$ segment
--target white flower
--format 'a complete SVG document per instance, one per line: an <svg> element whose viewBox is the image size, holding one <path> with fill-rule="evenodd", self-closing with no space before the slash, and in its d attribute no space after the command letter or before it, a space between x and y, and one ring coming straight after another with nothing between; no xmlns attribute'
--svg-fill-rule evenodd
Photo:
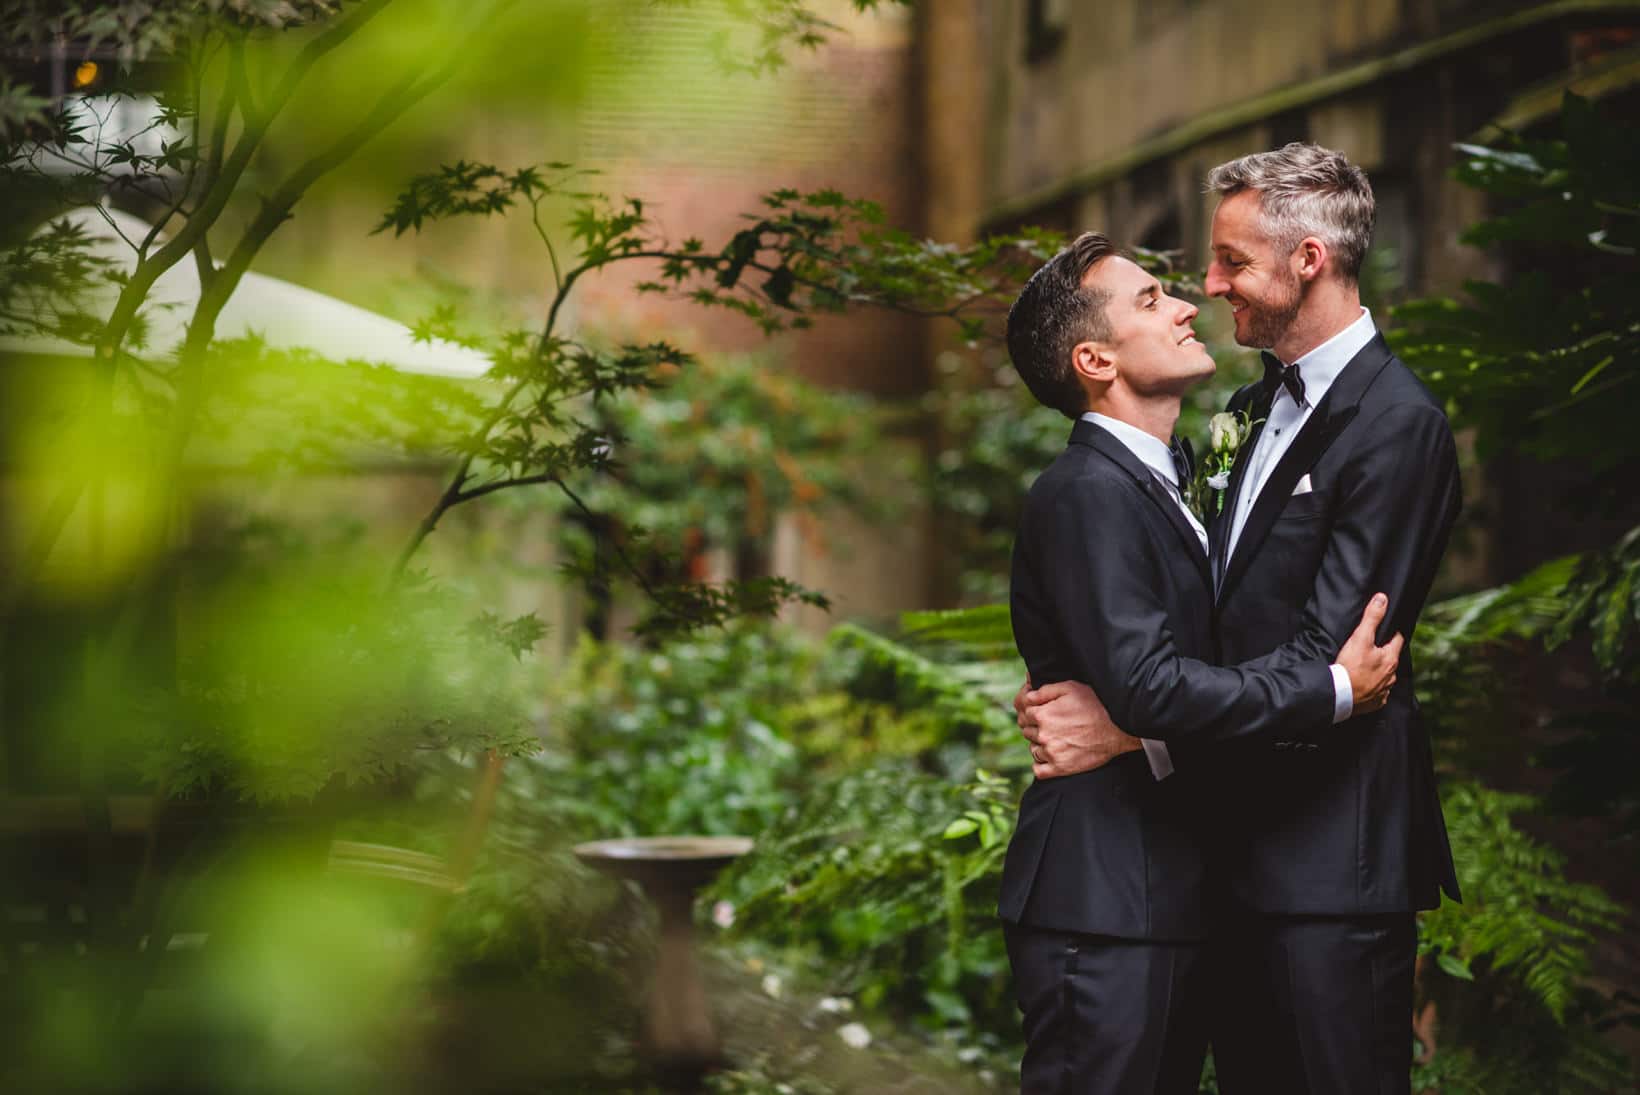
<svg viewBox="0 0 1640 1095"><path fill-rule="evenodd" d="M845 1014L853 1011L853 1000L846 998L827 996L819 1000L818 1007L820 1011L833 1014Z"/></svg>
<svg viewBox="0 0 1640 1095"><path fill-rule="evenodd" d="M871 1045L872 1037L870 1032L862 1023L854 1022L839 1028L838 1034L849 1047L855 1049L863 1049Z"/></svg>
<svg viewBox="0 0 1640 1095"><path fill-rule="evenodd" d="M775 974L771 973L762 977L761 987L765 994L774 999L779 999L782 991L782 980Z"/></svg>
<svg viewBox="0 0 1640 1095"><path fill-rule="evenodd" d="M1212 416L1209 423L1210 447L1213 452L1234 453L1242 438L1235 415L1228 412L1222 412Z"/></svg>
<svg viewBox="0 0 1640 1095"><path fill-rule="evenodd" d="M1208 486L1216 490L1223 491L1228 487L1230 476L1230 471L1222 471L1208 477L1206 481Z"/></svg>
<svg viewBox="0 0 1640 1095"><path fill-rule="evenodd" d="M730 901L720 900L713 905L711 917L714 924L723 929L728 929L733 925L735 918L735 907Z"/></svg>

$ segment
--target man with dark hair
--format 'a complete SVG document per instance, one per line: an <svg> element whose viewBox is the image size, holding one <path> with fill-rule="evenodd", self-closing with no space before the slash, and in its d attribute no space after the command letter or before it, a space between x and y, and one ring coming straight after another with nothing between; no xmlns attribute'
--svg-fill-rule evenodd
<svg viewBox="0 0 1640 1095"><path fill-rule="evenodd" d="M1212 529L1214 652L1222 661L1267 667L1302 664L1335 649L1375 590L1391 599L1383 630L1412 634L1461 503L1456 456L1451 430L1439 405L1388 348L1360 301L1357 278L1373 229L1374 201L1365 173L1337 152L1299 143L1225 163L1209 173L1208 188L1223 196L1214 218L1206 291L1230 303L1238 343L1265 349L1265 379L1238 391L1228 406L1258 424L1242 447ZM1182 776L1210 769L1212 827L1208 861L1213 884L1214 1054L1223 1095L1388 1095L1409 1092L1415 912L1459 896L1426 734L1415 699L1410 654L1384 710L1329 731L1324 720L1279 740L1173 741L1168 754ZM1101 681L1082 678L1016 698L1039 778L1082 778L1139 746L1117 728L1147 732L1112 704Z"/></svg>
<svg viewBox="0 0 1640 1095"><path fill-rule="evenodd" d="M1182 479L1169 444L1183 393L1215 369L1190 325L1198 309L1165 293L1159 281L1098 235L1088 232L1047 263L1025 286L1008 317L1008 342L1016 367L1036 398L1076 420L1068 447L1031 487L1014 552L1010 607L1017 646L1035 681L1091 681L1120 722L1146 737L1144 760L1130 755L1077 775L1037 782L1025 793L1004 868L1000 908L1028 1045L1021 1075L1025 1092L1195 1093L1208 1033L1201 942L1208 928L1199 797L1190 785L1165 776L1167 746L1262 739L1376 708L1394 683L1400 636L1377 648L1373 637L1387 607L1376 598L1330 666L1331 651L1266 669L1212 667L1212 583L1205 532L1182 502Z"/></svg>

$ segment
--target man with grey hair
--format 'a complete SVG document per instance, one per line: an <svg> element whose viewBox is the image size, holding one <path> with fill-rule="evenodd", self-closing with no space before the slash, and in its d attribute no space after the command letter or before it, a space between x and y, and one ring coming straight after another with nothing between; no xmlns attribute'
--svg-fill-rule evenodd
<svg viewBox="0 0 1640 1095"><path fill-rule="evenodd" d="M1208 189L1222 195L1213 223L1206 291L1230 304L1238 343L1266 350L1264 380L1237 391L1228 407L1256 424L1238 456L1209 534L1215 587L1213 612L1216 655L1221 664L1291 666L1338 648L1375 590L1388 593L1390 610L1379 635L1412 634L1461 504L1455 445L1442 408L1389 349L1360 300L1358 278L1374 225L1374 200L1366 175L1338 152L1298 143L1221 164L1209 174ZM1207 858L1215 897L1213 1048L1223 1095L1390 1093L1409 1091L1415 914L1459 893L1435 785L1429 741L1416 702L1409 644L1385 709L1281 740L1167 744L1167 762L1181 771L1210 769L1214 826ZM1021 693L1015 703L1041 779L1088 771L1142 746L1117 728L1091 689L1071 681Z"/></svg>

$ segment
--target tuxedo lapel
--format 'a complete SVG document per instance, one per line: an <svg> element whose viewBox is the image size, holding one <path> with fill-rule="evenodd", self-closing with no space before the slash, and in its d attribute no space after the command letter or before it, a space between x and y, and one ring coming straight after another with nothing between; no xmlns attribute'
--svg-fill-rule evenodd
<svg viewBox="0 0 1640 1095"><path fill-rule="evenodd" d="M1179 506L1153 472L1120 441L1097 423L1080 418L1074 426L1070 442L1092 448L1122 468L1135 482L1145 496L1158 506L1181 540L1184 549L1201 574L1208 587L1212 589L1212 574L1199 537Z"/></svg>
<svg viewBox="0 0 1640 1095"><path fill-rule="evenodd" d="M1315 463L1358 412L1360 399L1392 355L1381 334L1377 334L1343 369L1266 480L1244 524L1233 555L1224 562L1224 576L1218 587L1218 597L1222 600L1250 563L1300 479ZM1225 520L1223 533L1227 544L1230 523Z"/></svg>

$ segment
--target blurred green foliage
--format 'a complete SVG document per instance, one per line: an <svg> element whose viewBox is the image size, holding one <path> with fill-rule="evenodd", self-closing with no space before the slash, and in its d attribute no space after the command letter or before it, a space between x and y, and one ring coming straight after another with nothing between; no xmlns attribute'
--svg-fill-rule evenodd
<svg viewBox="0 0 1640 1095"><path fill-rule="evenodd" d="M777 959L826 991L857 999L868 1017L905 1019L1004 1057L1016 1036L1001 937L992 927L998 872L1012 822L1018 780L976 767L989 755L1020 771L996 672L979 696L970 666L951 667L871 633L845 625L823 643L762 626L744 625L724 632L671 640L652 649L586 640L553 693L543 750L510 766L484 862L442 933L453 968L490 968L494 957L522 972L571 967L578 942L541 926L578 923L562 850L575 840L619 834L741 834L755 837L757 847L715 887L708 901L732 906L734 944ZM442 775L427 786L454 787L452 775Z"/></svg>
<svg viewBox="0 0 1640 1095"><path fill-rule="evenodd" d="M674 641L653 650L584 640L559 685L552 709L548 754L563 749L562 779L552 785L551 793L574 804L590 835L736 834L761 832L786 806L805 769L798 719L803 695L815 686L816 654L757 631L736 628L719 638Z"/></svg>
<svg viewBox="0 0 1640 1095"><path fill-rule="evenodd" d="M877 206L833 191L774 190L727 240L665 239L641 198L612 199L570 164L435 163L429 134L479 101L576 99L586 70L657 29L641 5L493 4L212 2L4 4L7 43L28 48L58 36L174 67L151 129L192 121L190 135L151 153L126 140L97 152L89 129L10 76L0 83L3 187L19 217L0 256L0 331L60 338L96 353L52 377L7 374L5 455L17 512L6 516L7 789L64 790L78 827L45 841L25 824L3 840L8 923L39 936L0 952L0 1082L20 1090L394 1091L438 1073L452 1090L474 1078L442 1038L473 1037L486 1075L538 1080L544 1067L618 1084L646 923L632 891L591 876L569 852L575 840L618 833L750 833L760 842L712 895L734 907L733 946L778 954L877 1017L908 1021L1005 1060L1019 1037L993 905L1025 762L1005 703L1016 682L1004 612L909 618L900 639L845 625L822 647L758 627L677 638L677 630L819 597L768 575L714 586L691 580L691 533L719 546L754 546L778 510L867 503L855 462L879 443L856 401L807 389L753 358L704 362L665 341L615 344L560 323L578 279L618 262L650 264L640 291L676 294L778 332L863 302L952 319L977 344L1023 272L1058 245L1041 231L953 248L887 227ZM1633 444L1619 415L1635 357L1635 132L1571 98L1560 137L1469 148L1459 175L1507 204L1469 238L1516 248L1546 273L1402 308L1400 346L1476 435L1480 450L1587 462L1592 499L1616 497ZM1608 1090L1627 1075L1597 1037L1621 1012L1585 986L1592 938L1623 914L1511 821L1531 803L1459 782L1445 800L1470 902L1423 918L1421 992L1442 1014L1440 1049L1417 1077L1448 1091ZM553 286L546 322L528 330L438 309L414 329L487 349L496 368L475 384L415 380L213 335L217 310L270 237L320 181L362 186L395 237L445 220L527 212ZM1473 760L1499 701L1498 664L1535 638L1587 648L1607 690L1546 756L1569 773L1550 800L1635 818L1632 772L1636 535L1608 549L1547 564L1512 585L1432 606L1419 639L1425 704L1452 737L1442 755ZM570 576L606 588L619 569L654 606L646 646L584 641L542 698L530 653L545 627L420 573L416 550L450 509L506 488L547 486L616 552L571 551ZM1062 446L1066 423L1029 403L1006 364L984 352L952 365L930 407L943 442L930 483L970 598L995 596L1025 483ZM400 552L249 518L222 495L274 493L298 472L341 472L386 454L452 465L446 487ZM341 832L447 855L447 829L473 823L476 755L541 749L507 768L480 867L440 920L429 897L344 886L324 874L324 853L350 786L387 793L384 813L344 812ZM801 0L728 0L717 59L757 73L836 30ZM116 184L140 189L175 218L128 272L113 270L82 232L51 216ZM150 354L146 286L176 262L195 263L206 288L176 357ZM114 791L187 795L194 821L167 814L133 842ZM1192 399L1179 430L1197 435L1240 363ZM534 1057L529 1025L490 1025L502 1013L576 1035ZM718 1079L723 1091L779 1089L753 1067ZM40 169L50 149L80 163L72 179ZM519 61L535 40L553 40L555 65ZM379 138L383 156L350 175L349 158ZM92 287L120 296L111 314L96 311Z"/></svg>
<svg viewBox="0 0 1640 1095"><path fill-rule="evenodd" d="M401 818L361 819L360 799L403 796L408 768L537 745L539 619L468 599L469 583L422 574L416 551L450 508L509 487L554 485L580 511L572 475L612 468L606 405L694 359L667 343L611 344L558 325L578 277L618 261L653 265L644 287L741 313L770 333L864 302L941 315L1002 289L1021 260L1009 240L940 249L883 225L876 206L830 191L772 191L757 215L720 245L662 239L639 199L608 200L563 164L509 170L462 162L428 172L441 120L470 124L473 91L504 86L539 107L529 85L577 86L590 54L618 55L649 4L607 20L611 5L423 2L212 3L5 4L4 42L25 52L61 41L98 61L99 110L157 99L141 132L121 135L9 78L0 87L0 196L13 213L0 263L0 327L34 342L19 369L7 360L3 612L4 810L3 1086L37 1089L401 1091L462 1024L428 1009L488 971L521 963L574 1012L621 1014L632 988L606 973L626 937L596 931L624 899L616 886L568 901L558 887L587 881L553 840L622 810L534 812L532 795L502 795L518 811L496 825L499 870L481 872L445 933L425 948L428 896L379 895L326 877L326 852L337 824L450 856L433 820L454 791L410 804ZM418 322L415 333L484 346L495 366L477 383L424 382L215 334L226 302L271 239L317 187L407 179L382 197L384 230L526 207L556 289L543 325L471 333L448 311ZM403 472L407 459L450 469L448 485L396 554L371 536L365 499L334 536L318 482L370 466ZM655 587L632 558L662 633L821 598L777 577ZM724 47L759 68L835 29L792 0L746 0L726 15L750 22L752 47L731 33ZM113 192L145 209L155 231L132 239L127 263L57 215ZM747 783L737 711L710 722L722 735L718 791ZM703 825L739 824L774 810L771 789L740 804L696 799ZM181 304L151 298L157 278L186 262L201 291ZM769 454L798 501L806 481L841 482L812 467L787 468ZM563 66L517 61L548 30ZM161 316L184 320L181 345L159 347L151 336ZM676 741L676 728L637 718L633 739ZM384 135L383 156L351 176L345 167ZM547 758L518 774L553 774Z"/></svg>
<svg viewBox="0 0 1640 1095"><path fill-rule="evenodd" d="M575 480L577 495L597 514L619 514L624 528L642 530L647 549L665 551L691 571L705 570L708 551L716 551L733 576L747 578L769 570L776 522L783 515L794 516L804 537L821 541L824 517L843 510L880 522L909 500L915 477L909 454L896 476L876 405L861 395L826 390L806 383L765 358L703 356L687 367L656 378L652 387L635 398L605 404L600 413L611 452L608 467L589 470ZM559 548L587 573L609 530L591 524L571 505L563 502Z"/></svg>
<svg viewBox="0 0 1640 1095"><path fill-rule="evenodd" d="M1463 296L1411 302L1395 309L1397 349L1447 403L1455 427L1469 431L1482 464L1509 458L1519 467L1550 470L1558 485L1543 497L1515 499L1510 484L1493 482L1505 521L1555 522L1566 545L1607 544L1539 567L1502 588L1476 595L1445 623L1491 640L1485 658L1454 670L1476 680L1493 680L1492 695L1469 690L1471 716L1512 699L1517 712L1527 701L1511 668L1535 657L1564 675L1591 676L1590 686L1561 691L1542 714L1545 733L1534 737L1532 760L1559 773L1546 801L1562 812L1606 818L1616 834L1632 839L1640 822L1640 794L1626 774L1640 761L1640 646L1635 642L1640 616L1640 519L1630 482L1640 440L1628 420L1640 343L1640 127L1569 92L1556 123L1533 135L1504 133L1488 145L1462 145L1456 177L1491 198L1491 215L1466 230L1464 241L1490 249L1510 272L1503 280L1466 282ZM1508 728L1510 719L1464 718L1456 736L1505 751L1522 747L1490 739L1487 726ZM1524 638L1556 652L1551 660L1518 642Z"/></svg>
<svg viewBox="0 0 1640 1095"><path fill-rule="evenodd" d="M1397 349L1448 404L1456 424L1474 430L1479 457L1518 451L1541 461L1575 461L1581 472L1578 487L1584 501L1612 501L1624 495L1637 440L1627 421L1627 395L1635 382L1640 341L1640 128L1568 92L1555 133L1537 139L1504 133L1493 145L1461 145L1457 178L1493 197L1495 213L1464 231L1464 242L1501 251L1512 269L1507 281L1468 281L1462 297L1411 302L1395 308Z"/></svg>

